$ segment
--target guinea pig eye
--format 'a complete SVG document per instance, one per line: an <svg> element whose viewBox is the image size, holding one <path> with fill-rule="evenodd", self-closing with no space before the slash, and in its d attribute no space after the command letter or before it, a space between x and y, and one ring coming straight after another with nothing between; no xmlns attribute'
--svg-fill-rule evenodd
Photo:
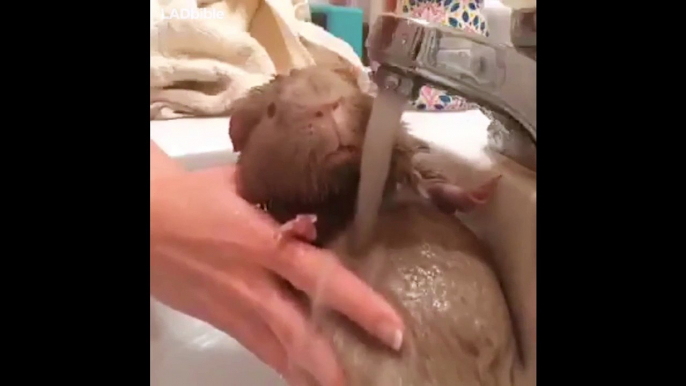
<svg viewBox="0 0 686 386"><path fill-rule="evenodd" d="M269 104L267 108L267 115L269 118L273 118L275 114L276 110L276 107L274 103L273 102Z"/></svg>

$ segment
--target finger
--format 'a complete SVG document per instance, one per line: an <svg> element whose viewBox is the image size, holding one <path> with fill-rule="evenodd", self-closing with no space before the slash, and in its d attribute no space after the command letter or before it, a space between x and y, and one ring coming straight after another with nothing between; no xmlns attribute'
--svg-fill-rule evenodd
<svg viewBox="0 0 686 386"><path fill-rule="evenodd" d="M234 276L228 276L212 267L192 260L176 253L168 253L167 266L154 272L170 272L170 270L183 270L188 281L181 291L175 290L172 283L167 280L154 280L151 276L151 292L155 284L156 294L177 294L169 299L157 296L169 305L177 308L192 316L201 320L230 335L258 358L280 374L286 374L289 368L285 350L258 313L249 307L254 301L246 301L242 293L236 290L236 283L244 283ZM266 276L271 274L259 266L252 270L236 265L226 269L234 275L244 274L243 278L248 280L258 272Z"/></svg>
<svg viewBox="0 0 686 386"><path fill-rule="evenodd" d="M273 274L262 267L242 264L235 264L230 267L231 275L221 275L214 272L206 272L215 278L211 282L215 289L209 293L224 294L219 301L205 305L204 309L215 310L214 315L208 315L207 320L219 320L218 325L226 327L226 331L261 360L285 377L293 385L301 384L307 386L310 382L300 383L304 378L301 369L303 364L311 364L315 363L311 357L293 361L296 357L304 358L293 347L292 342L298 341L287 339L301 335L296 328L286 329L287 323L297 323L305 318L304 313L299 311L297 303L293 300L291 312L281 312L284 308L279 299L283 299L283 286ZM336 367L335 360L329 360L317 379L324 379L322 386L339 385L335 379L338 375L330 375L331 362ZM281 321L274 321L279 315L283 315ZM331 384L326 380L334 378ZM334 357L332 351L328 357ZM310 338L302 337L303 341ZM230 309L225 305L231 305ZM290 346L282 342L288 342Z"/></svg>
<svg viewBox="0 0 686 386"><path fill-rule="evenodd" d="M316 384L316 382L313 382L310 374L299 368L294 366L289 373L285 378L289 386L310 386Z"/></svg>
<svg viewBox="0 0 686 386"><path fill-rule="evenodd" d="M253 287L262 299L258 306L258 311L287 351L289 360L296 366L296 372L292 375L297 378L297 367L305 369L315 377L322 386L332 386L343 385L343 374L337 362L335 354L329 342L317 333L306 315L304 308L291 294L284 290L276 278L272 280L259 283L253 283Z"/></svg>
<svg viewBox="0 0 686 386"><path fill-rule="evenodd" d="M255 312L244 309L239 310L235 307L231 307L230 313L224 304L213 304L212 309L222 309L213 320L217 320L212 324L217 328L226 332L260 360L267 365L280 374L288 374L289 370L288 356L286 355L286 351L274 334Z"/></svg>
<svg viewBox="0 0 686 386"><path fill-rule="evenodd" d="M309 245L295 241L286 241L276 252L276 256L268 262L273 270L312 298L316 297L320 303L345 315L392 348L398 350L402 344L404 326L400 317L388 303L365 283L341 265L339 261L329 252L317 249Z"/></svg>
<svg viewBox="0 0 686 386"><path fill-rule="evenodd" d="M289 367L288 358L284 348L269 327L255 310L248 306L244 299L239 299L235 292L229 291L222 284L228 281L222 278L215 283L216 290L207 291L202 288L198 288L194 297L199 305L198 309L202 311L202 315L197 315L203 320L218 329L225 332L241 344L261 361L280 374L287 374ZM238 272L240 267L235 267ZM268 271L263 273L267 275Z"/></svg>

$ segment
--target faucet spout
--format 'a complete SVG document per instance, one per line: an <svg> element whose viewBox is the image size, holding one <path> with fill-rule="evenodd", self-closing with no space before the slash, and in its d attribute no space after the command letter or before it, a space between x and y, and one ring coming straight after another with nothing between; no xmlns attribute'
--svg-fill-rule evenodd
<svg viewBox="0 0 686 386"><path fill-rule="evenodd" d="M422 85L430 85L464 97L480 105L482 110L493 121L489 128L489 147L532 170L536 171L536 61L514 48L496 44L481 36L406 16L387 13L379 16L370 31L367 41L368 55L375 73L374 80L377 84L385 84L388 78L394 78L399 85L395 90L409 99L416 98Z"/></svg>
<svg viewBox="0 0 686 386"><path fill-rule="evenodd" d="M518 51L534 60L536 59L536 8L513 9L511 16L511 38L513 45Z"/></svg>

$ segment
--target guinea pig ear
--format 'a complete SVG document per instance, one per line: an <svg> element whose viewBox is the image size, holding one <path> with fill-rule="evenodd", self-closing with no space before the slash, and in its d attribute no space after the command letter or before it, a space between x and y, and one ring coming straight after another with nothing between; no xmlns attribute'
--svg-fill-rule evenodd
<svg viewBox="0 0 686 386"><path fill-rule="evenodd" d="M239 152L243 150L249 138L253 128L259 123L259 115L256 115L254 111L248 110L237 110L231 114L229 125L229 135L235 152Z"/></svg>
<svg viewBox="0 0 686 386"><path fill-rule="evenodd" d="M344 79L352 84L357 85L358 81L358 75L359 75L355 70L354 68L342 66L340 67L335 67L331 70L340 76Z"/></svg>
<svg viewBox="0 0 686 386"><path fill-rule="evenodd" d="M229 109L230 120L229 125L229 135L235 152L241 152L247 143L254 128L260 121L262 117L265 113L270 101L272 90L281 77L277 75L271 82L251 89L246 95L241 98L234 101Z"/></svg>

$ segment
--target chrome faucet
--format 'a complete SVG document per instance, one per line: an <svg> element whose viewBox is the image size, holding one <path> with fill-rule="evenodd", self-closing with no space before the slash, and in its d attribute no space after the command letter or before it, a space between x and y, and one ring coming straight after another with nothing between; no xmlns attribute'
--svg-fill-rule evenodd
<svg viewBox="0 0 686 386"><path fill-rule="evenodd" d="M371 28L366 44L373 72L374 82L380 87L393 90L409 100L417 98L421 86L430 85L463 97L478 104L492 122L488 129L490 148L514 160L530 170L536 171L536 45L535 10L512 11L512 47L496 44L479 35L405 16L389 13L379 15Z"/></svg>
<svg viewBox="0 0 686 386"><path fill-rule="evenodd" d="M511 16L511 39L512 43L517 50L535 60L536 58L536 8L530 8L526 9L521 9L513 10Z"/></svg>

